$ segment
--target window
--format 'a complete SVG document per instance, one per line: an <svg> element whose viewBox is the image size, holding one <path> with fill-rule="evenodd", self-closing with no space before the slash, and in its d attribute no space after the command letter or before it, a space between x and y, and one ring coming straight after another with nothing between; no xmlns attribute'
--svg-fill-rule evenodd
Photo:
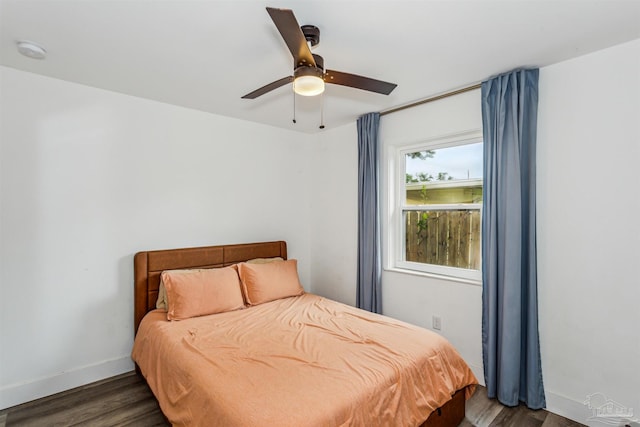
<svg viewBox="0 0 640 427"><path fill-rule="evenodd" d="M395 267L399 268L473 280L480 280L481 256L481 211L483 191L482 172L483 153L481 136L478 132L445 138L406 148L397 149L396 156L398 160L397 191L395 215L391 215L396 233Z"/></svg>

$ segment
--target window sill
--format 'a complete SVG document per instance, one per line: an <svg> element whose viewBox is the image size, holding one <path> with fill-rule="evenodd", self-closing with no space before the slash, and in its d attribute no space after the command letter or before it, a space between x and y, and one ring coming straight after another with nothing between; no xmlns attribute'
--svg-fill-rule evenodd
<svg viewBox="0 0 640 427"><path fill-rule="evenodd" d="M442 280L451 281L459 283L477 286L482 286L482 281L474 279L469 279L452 276L425 272L414 270L407 269L396 267L390 267L388 268L384 268L383 271L405 274L416 276L425 277Z"/></svg>

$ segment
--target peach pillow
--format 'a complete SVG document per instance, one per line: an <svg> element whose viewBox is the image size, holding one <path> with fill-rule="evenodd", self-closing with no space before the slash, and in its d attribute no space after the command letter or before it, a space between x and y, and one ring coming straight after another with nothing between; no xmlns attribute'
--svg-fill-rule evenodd
<svg viewBox="0 0 640 427"><path fill-rule="evenodd" d="M244 307L244 303L236 266L222 268L173 271L164 271L161 276L166 292L167 320L180 320L192 317L218 313L240 309Z"/></svg>
<svg viewBox="0 0 640 427"><path fill-rule="evenodd" d="M254 264L244 263L238 264L238 270L246 303L250 305L256 305L274 300L303 294L304 290L300 283L297 270L297 260L292 259L284 261L259 264Z"/></svg>
<svg viewBox="0 0 640 427"><path fill-rule="evenodd" d="M159 289L158 296L156 302L156 309L167 310L166 295L166 290L162 278L160 278ZM270 258L256 258L245 261L251 264L262 264L266 263L283 261L284 259L281 257L274 257ZM202 270L203 269L185 269L181 270L170 270L173 272L178 272Z"/></svg>
<svg viewBox="0 0 640 427"><path fill-rule="evenodd" d="M167 300L166 291L163 280L161 274L159 285L158 296L156 302L156 309L161 309L167 312ZM193 272L203 270L201 269L182 269L178 270L164 270L174 273Z"/></svg>

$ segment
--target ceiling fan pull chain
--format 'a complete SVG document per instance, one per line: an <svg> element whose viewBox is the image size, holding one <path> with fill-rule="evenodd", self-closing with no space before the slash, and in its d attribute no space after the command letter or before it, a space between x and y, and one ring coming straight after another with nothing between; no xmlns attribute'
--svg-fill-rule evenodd
<svg viewBox="0 0 640 427"><path fill-rule="evenodd" d="M293 120L292 120L295 125L296 123L296 96L295 92L292 91L293 99Z"/></svg>
<svg viewBox="0 0 640 427"><path fill-rule="evenodd" d="M321 117L319 129L323 129L325 128L324 123L324 93L323 93L320 95L321 99Z"/></svg>

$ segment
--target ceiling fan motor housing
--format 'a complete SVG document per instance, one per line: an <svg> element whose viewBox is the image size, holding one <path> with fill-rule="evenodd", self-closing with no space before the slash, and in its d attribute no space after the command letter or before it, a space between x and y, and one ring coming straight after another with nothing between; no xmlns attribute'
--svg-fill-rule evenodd
<svg viewBox="0 0 640 427"><path fill-rule="evenodd" d="M318 77L322 80L324 74L323 70L320 66L316 67L303 65L298 67L294 71L294 79L304 76L309 76Z"/></svg>
<svg viewBox="0 0 640 427"><path fill-rule="evenodd" d="M313 25L302 25L301 28L305 38L311 45L311 46L315 46L319 44L320 38L320 29Z"/></svg>
<svg viewBox="0 0 640 427"><path fill-rule="evenodd" d="M324 71L324 60L322 56L316 54L312 54L313 57L316 64L316 67L321 70Z"/></svg>
<svg viewBox="0 0 640 427"><path fill-rule="evenodd" d="M299 75L316 75L316 73L303 69L306 68L315 69L320 72L319 76L322 76L324 72L324 60L322 56L316 54L312 54L313 58L315 62L315 68L312 64L302 62L294 65L294 78L298 76L298 69L302 69L304 70L300 70L300 73L307 73Z"/></svg>

